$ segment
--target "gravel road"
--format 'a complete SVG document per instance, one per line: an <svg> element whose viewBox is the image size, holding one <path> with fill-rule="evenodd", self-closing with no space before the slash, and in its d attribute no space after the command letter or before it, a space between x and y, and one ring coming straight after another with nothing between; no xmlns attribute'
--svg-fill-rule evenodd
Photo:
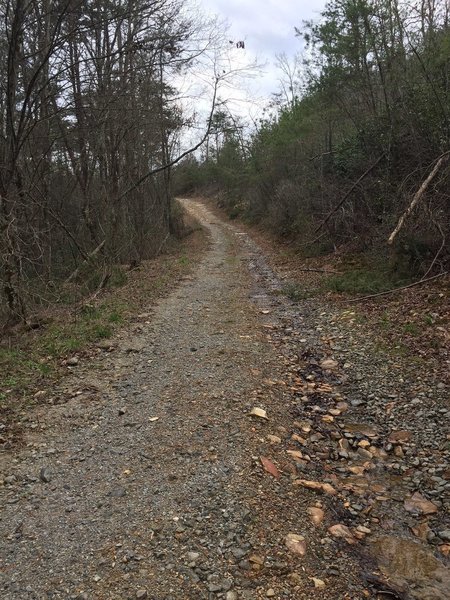
<svg viewBox="0 0 450 600"><path fill-rule="evenodd" d="M210 247L195 274L156 306L136 318L134 325L103 346L97 359L89 361L82 356L70 361L67 378L49 393L48 402L27 417L26 447L1 457L2 488L0 598L8 599L198 599L255 600L261 598L289 598L358 599L373 596L361 573L375 568L359 541L371 533L362 520L351 542L329 526L350 524L341 501L333 493L322 495L295 482L300 478L336 484L323 467L328 453L307 454L304 447L313 422L292 401L299 372L291 368L292 381L282 381L291 362L289 357L294 333L297 346L319 344L321 332L308 325L301 330L308 317L279 295L280 284L249 237L211 214L200 202L184 201L186 207L210 232ZM314 394L330 393L331 386L341 384L332 363L320 365L320 360L302 381L319 382ZM267 418L248 415L254 407L267 411ZM344 409L340 391L331 397L337 405ZM288 450L274 458L275 448L284 443ZM293 332L290 323L294 309L298 330ZM325 439L324 429L312 443ZM334 418L322 420L322 426L330 425ZM352 453L348 443L341 452ZM370 444L360 446L361 454Z"/></svg>

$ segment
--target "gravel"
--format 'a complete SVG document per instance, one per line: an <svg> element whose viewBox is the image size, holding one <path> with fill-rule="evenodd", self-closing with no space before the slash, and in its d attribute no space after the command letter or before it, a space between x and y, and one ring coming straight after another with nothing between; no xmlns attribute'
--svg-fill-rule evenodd
<svg viewBox="0 0 450 600"><path fill-rule="evenodd" d="M369 541L380 531L412 536L410 529L421 521L404 510L403 502L416 490L439 508L428 520L433 542L420 541L433 551L449 539L446 520L450 447L440 425L450 415L441 402L446 388L424 378L417 382L413 367L394 368L378 355L362 330L355 331L340 311L312 299L295 304L281 294L282 283L270 268L261 251L247 235L214 216L199 202L185 201L188 210L208 228L212 245L195 273L165 299L135 319L134 325L100 348L97 360L88 362L79 357L52 395L59 401L36 409L24 417L27 432L25 448L4 456L1 463L2 496L0 591L3 599L121 599L125 598L258 600L264 598L333 599L370 597L376 591L361 577L371 563ZM356 543L330 537L327 529L339 523L351 529ZM306 554L302 557L284 545L288 533L305 538ZM297 484L299 480L317 480L337 490L333 496ZM320 526L311 522L307 508L321 506L326 517ZM359 476L347 469L366 463L366 485L352 481ZM267 420L248 415L255 406L267 412ZM400 430L408 431L400 441L388 442L389 435ZM278 468L265 470L261 456Z"/></svg>

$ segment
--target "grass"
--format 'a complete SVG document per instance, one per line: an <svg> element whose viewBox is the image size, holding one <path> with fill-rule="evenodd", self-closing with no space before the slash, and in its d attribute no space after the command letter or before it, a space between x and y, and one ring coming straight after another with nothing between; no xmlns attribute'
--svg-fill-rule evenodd
<svg viewBox="0 0 450 600"><path fill-rule="evenodd" d="M107 300L105 303L97 307L84 307L75 319L51 324L44 330L28 338L26 348L0 348L0 389L2 393L0 399L5 400L5 389L10 393L23 393L30 384L37 384L40 380L50 378L56 374L60 361L69 355L83 350L89 345L112 336L115 330L124 321L124 314L119 312L117 308L110 310ZM17 340L19 344L25 340Z"/></svg>
<svg viewBox="0 0 450 600"><path fill-rule="evenodd" d="M435 321L432 315L428 314L427 313L424 317L424 322L425 320L426 325L430 326L434 325Z"/></svg>
<svg viewBox="0 0 450 600"><path fill-rule="evenodd" d="M384 311L380 316L378 325L381 330L384 331L389 331L392 327L392 321L390 316L388 312Z"/></svg>
<svg viewBox="0 0 450 600"><path fill-rule="evenodd" d="M403 326L403 331L408 334L413 336L417 336L420 335L421 331L420 327L415 323L405 323Z"/></svg>
<svg viewBox="0 0 450 600"><path fill-rule="evenodd" d="M342 274L332 276L326 279L323 286L328 290L341 293L358 294L369 294L381 292L405 285L410 282L410 280L400 276L393 271L382 269L376 266L370 267L362 267L349 270Z"/></svg>
<svg viewBox="0 0 450 600"><path fill-rule="evenodd" d="M34 395L36 391L56 380L65 373L63 360L76 353L86 353L90 355L96 343L112 337L116 331L155 300L168 292L179 279L190 271L207 246L207 240L203 230L196 229L192 235L173 245L168 254L142 264L142 268L138 271L127 273L122 269L115 270L109 288L92 303L87 303L78 308L73 305L57 305L40 328L30 331L22 330L10 333L10 337L0 340L0 406L7 415L12 415L36 402Z"/></svg>
<svg viewBox="0 0 450 600"><path fill-rule="evenodd" d="M288 283L282 288L281 293L288 297L291 301L296 302L310 298L313 294L312 290L307 290L299 284L295 283Z"/></svg>
<svg viewBox="0 0 450 600"><path fill-rule="evenodd" d="M112 336L117 326L124 322L125 314L125 308L111 307L111 298L96 306L85 305L71 322L58 322L51 325L39 337L37 341L37 350L42 350L52 358L63 357L68 354L79 351L87 345Z"/></svg>
<svg viewBox="0 0 450 600"><path fill-rule="evenodd" d="M122 323L124 319L123 314L122 314L116 310L113 310L110 314L107 320L111 323L118 324Z"/></svg>
<svg viewBox="0 0 450 600"><path fill-rule="evenodd" d="M413 354L411 352L411 348L406 344L397 340L395 342L384 340L380 340L374 343L374 351L381 355L395 359L407 358L411 364L420 365L425 364L425 360L422 356Z"/></svg>

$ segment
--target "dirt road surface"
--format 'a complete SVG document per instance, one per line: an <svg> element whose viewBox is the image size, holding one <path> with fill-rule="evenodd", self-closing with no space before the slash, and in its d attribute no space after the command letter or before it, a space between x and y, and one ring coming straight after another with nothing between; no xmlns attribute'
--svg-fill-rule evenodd
<svg viewBox="0 0 450 600"><path fill-rule="evenodd" d="M270 598L362 599L376 594L363 575L378 572L363 540L372 533L368 512L361 520L357 500L348 502L328 464L326 432L346 409L341 387L345 382L336 371L334 354L317 356L320 332L308 322L308 315L280 294L280 284L251 238L214 216L199 202L184 201L186 207L210 232L210 247L195 274L107 345L96 361L79 360L68 366L68 377L49 393L51 401L30 414L24 447L1 458L2 488L0 597L5 600L48 599L111 600L141 598L157 600L223 598L227 600ZM321 426L317 428L301 407L313 391ZM431 594L411 597L445 598L445 569ZM299 372L300 360L307 360L307 351L314 357L314 370ZM320 406L321 395L336 406L334 417ZM372 432L366 429L362 450L374 444ZM248 414L255 408L266 411L268 418ZM433 555L430 570L445 568ZM327 486L309 490L304 480ZM314 451L315 442L325 446Z"/></svg>

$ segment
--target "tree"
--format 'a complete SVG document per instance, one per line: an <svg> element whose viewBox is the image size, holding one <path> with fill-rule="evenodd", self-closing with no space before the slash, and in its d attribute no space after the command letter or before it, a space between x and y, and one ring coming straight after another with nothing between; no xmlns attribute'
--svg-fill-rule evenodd
<svg viewBox="0 0 450 600"><path fill-rule="evenodd" d="M84 279L82 266L94 263L103 270L101 280L106 283L112 264L139 260L153 255L170 232L172 203L170 165L176 163L176 139L185 122L173 82L176 76L193 67L205 53L216 50L219 40L214 23L190 17L183 0L27 0L3 0L0 5L0 52L3 59L0 64L0 279L10 322L27 319L27 306L35 306L40 298L47 302L58 281ZM212 69L213 95L215 100L217 79Z"/></svg>
<svg viewBox="0 0 450 600"><path fill-rule="evenodd" d="M384 264L392 264L409 273L427 272L431 268L438 269L447 259L445 248L449 233L449 169L446 157L450 146L450 53L449 5L444 1L408 3L398 0L329 0L318 21L305 24L295 32L307 42L302 67L304 83L300 93L298 82L299 59L293 62L281 55L278 60L282 75L280 92L271 104L272 116L263 117L247 143L240 170L231 181L223 181L232 212L238 206L240 211L314 252L331 251L342 245L355 250L365 248L382 255ZM417 208L395 239L395 247L388 250L384 244L400 215L412 205ZM416 189L421 191L420 202L410 203ZM422 187L433 172L432 183Z"/></svg>

